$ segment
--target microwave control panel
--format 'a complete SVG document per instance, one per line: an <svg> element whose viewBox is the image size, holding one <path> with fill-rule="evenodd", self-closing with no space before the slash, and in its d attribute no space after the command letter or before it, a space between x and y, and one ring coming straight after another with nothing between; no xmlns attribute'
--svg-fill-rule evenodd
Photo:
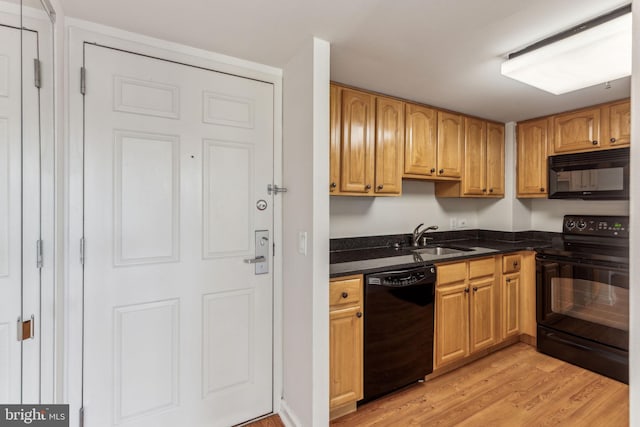
<svg viewBox="0 0 640 427"><path fill-rule="evenodd" d="M566 215L564 218L563 233L576 235L629 238L629 216L608 216Z"/></svg>

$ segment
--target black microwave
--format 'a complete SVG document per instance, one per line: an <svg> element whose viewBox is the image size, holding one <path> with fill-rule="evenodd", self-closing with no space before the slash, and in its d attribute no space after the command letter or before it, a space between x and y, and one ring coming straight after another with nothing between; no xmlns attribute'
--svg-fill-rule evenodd
<svg viewBox="0 0 640 427"><path fill-rule="evenodd" d="M629 148L620 148L592 152L551 156L548 159L548 178L549 198L554 199L614 200L629 200L629 178L630 152Z"/></svg>

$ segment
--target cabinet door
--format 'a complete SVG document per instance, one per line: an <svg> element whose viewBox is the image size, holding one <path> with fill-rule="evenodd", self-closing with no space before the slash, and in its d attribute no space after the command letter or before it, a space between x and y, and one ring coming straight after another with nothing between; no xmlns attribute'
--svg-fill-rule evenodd
<svg viewBox="0 0 640 427"><path fill-rule="evenodd" d="M554 153L562 153L588 150L598 148L602 145L600 138L600 108L596 107L575 112L557 115L553 117L553 149Z"/></svg>
<svg viewBox="0 0 640 427"><path fill-rule="evenodd" d="M376 97L376 106L375 171L375 192L379 194L401 194L402 185L404 136L404 102L388 98Z"/></svg>
<svg viewBox="0 0 640 427"><path fill-rule="evenodd" d="M437 124L437 110L431 109L413 104L407 103L405 107L406 126L405 131L405 152L404 171L405 175L413 175L430 177L436 176Z"/></svg>
<svg viewBox="0 0 640 427"><path fill-rule="evenodd" d="M487 152L486 147L486 122L481 120L467 117L465 121L464 169L463 190L464 195L483 195L487 194L486 179L486 156Z"/></svg>
<svg viewBox="0 0 640 427"><path fill-rule="evenodd" d="M495 123L487 123L486 175L486 186L489 196L504 196L505 186L504 187L505 161L505 152L504 125Z"/></svg>
<svg viewBox="0 0 640 427"><path fill-rule="evenodd" d="M340 135L341 125L340 116L340 92L341 90L338 86L330 85L330 182L329 191L336 194L339 190L340 174L340 144L341 140Z"/></svg>
<svg viewBox="0 0 640 427"><path fill-rule="evenodd" d="M435 321L436 325L435 336L435 367L437 368L443 365L463 358L469 354L469 287L464 283L460 284L436 288L436 317Z"/></svg>
<svg viewBox="0 0 640 427"><path fill-rule="evenodd" d="M517 197L546 197L547 193L547 154L548 132L548 119L542 119L518 124L517 157L517 184L518 192Z"/></svg>
<svg viewBox="0 0 640 427"><path fill-rule="evenodd" d="M504 276L503 279L501 294L501 309L502 317L501 321L502 327L502 331L501 335L503 339L513 336L519 335L520 331L520 273Z"/></svg>
<svg viewBox="0 0 640 427"><path fill-rule="evenodd" d="M363 351L363 324L360 305L348 308L330 311L330 409L362 399Z"/></svg>
<svg viewBox="0 0 640 427"><path fill-rule="evenodd" d="M618 103L611 104L608 108L608 117L604 120L608 119L609 131L609 135L604 135L609 138L609 144L611 147L626 146L630 144L630 125L631 121L630 110L630 101L626 100Z"/></svg>
<svg viewBox="0 0 640 427"><path fill-rule="evenodd" d="M485 279L474 281L470 283L471 293L470 310L470 351L471 353L491 346L496 343L496 330L495 291L494 277L490 277Z"/></svg>
<svg viewBox="0 0 640 427"><path fill-rule="evenodd" d="M374 141L375 97L369 94L349 89L342 89L341 98L341 119L342 123L341 146L341 163L340 192L366 194L372 191L374 167Z"/></svg>
<svg viewBox="0 0 640 427"><path fill-rule="evenodd" d="M437 167L437 177L461 178L462 173L462 166L464 151L464 123L463 116L445 112L438 112Z"/></svg>

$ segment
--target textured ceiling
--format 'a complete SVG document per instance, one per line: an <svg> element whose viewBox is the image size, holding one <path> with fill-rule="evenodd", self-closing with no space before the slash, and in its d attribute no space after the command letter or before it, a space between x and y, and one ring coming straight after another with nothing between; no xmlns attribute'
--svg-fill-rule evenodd
<svg viewBox="0 0 640 427"><path fill-rule="evenodd" d="M309 36L316 36L331 42L331 78L336 81L503 122L525 119L629 96L629 77L613 82L610 90L601 85L559 96L552 95L501 76L500 65L507 54L534 42L626 4L628 0L483 0L316 0L186 0L174 1L142 0L60 0L66 15L278 67L283 67Z"/></svg>

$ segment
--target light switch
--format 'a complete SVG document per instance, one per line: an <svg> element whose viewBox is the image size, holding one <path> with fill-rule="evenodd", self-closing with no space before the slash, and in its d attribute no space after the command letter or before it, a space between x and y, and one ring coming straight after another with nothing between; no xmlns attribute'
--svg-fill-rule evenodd
<svg viewBox="0 0 640 427"><path fill-rule="evenodd" d="M298 252L306 257L307 253L307 232L299 232L298 235Z"/></svg>

